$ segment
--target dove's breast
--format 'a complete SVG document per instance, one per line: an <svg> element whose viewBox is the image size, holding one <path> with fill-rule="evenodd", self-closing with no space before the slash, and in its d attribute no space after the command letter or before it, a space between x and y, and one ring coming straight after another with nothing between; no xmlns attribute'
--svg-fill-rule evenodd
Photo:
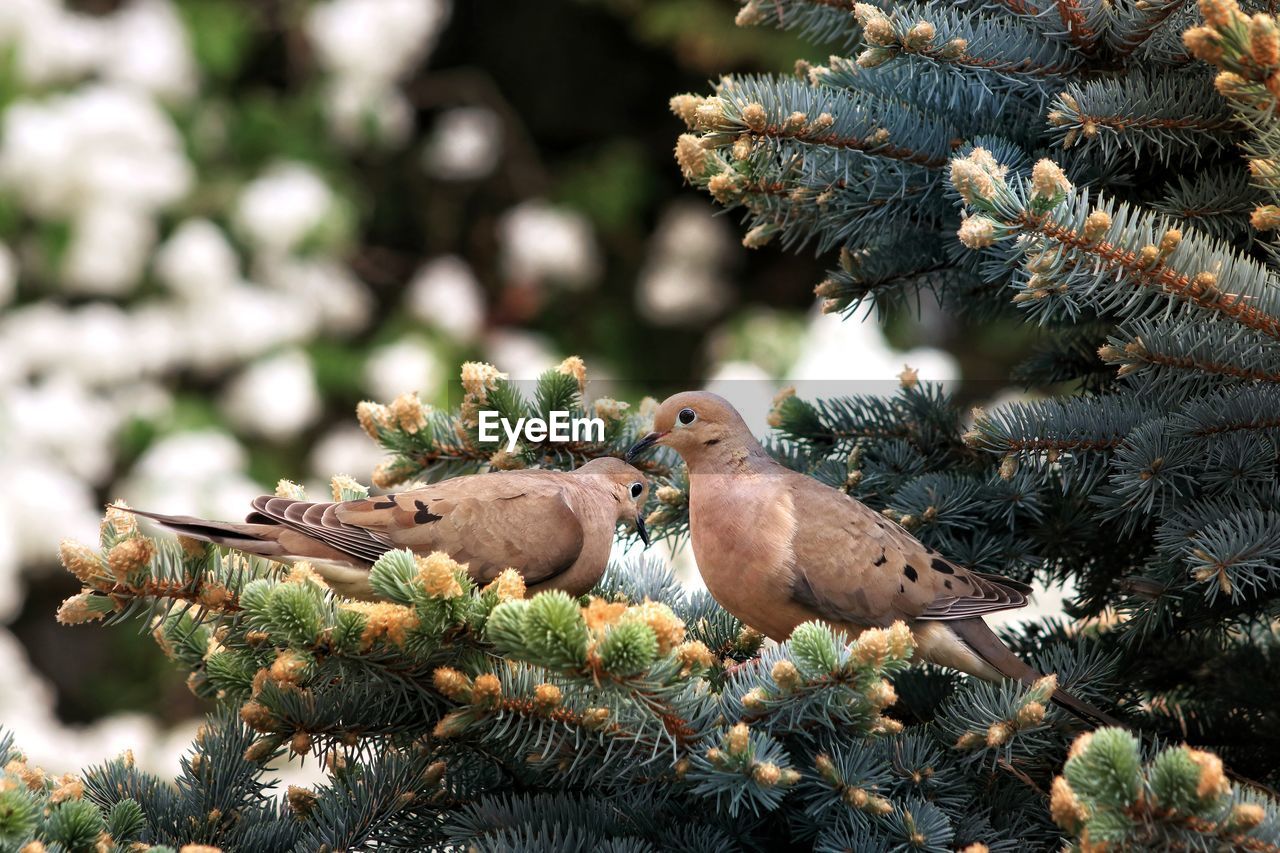
<svg viewBox="0 0 1280 853"><path fill-rule="evenodd" d="M794 500L780 478L766 475L707 475L696 478L691 486L690 517L692 546L699 571L709 591L719 604L748 625L775 639L785 639L796 625L813 617L790 600L794 560L791 542L796 528Z"/></svg>

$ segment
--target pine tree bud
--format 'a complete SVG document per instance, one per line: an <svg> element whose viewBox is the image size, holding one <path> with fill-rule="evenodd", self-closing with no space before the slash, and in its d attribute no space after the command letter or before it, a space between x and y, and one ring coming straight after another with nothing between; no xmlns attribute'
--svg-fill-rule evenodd
<svg viewBox="0 0 1280 853"><path fill-rule="evenodd" d="M782 770L779 784L785 787L790 787L798 783L802 778L799 772L791 768L787 768Z"/></svg>
<svg viewBox="0 0 1280 853"><path fill-rule="evenodd" d="M708 761L715 765L719 766L722 765L725 759L724 753L719 748L709 748L706 754Z"/></svg>
<svg viewBox="0 0 1280 853"><path fill-rule="evenodd" d="M276 719L266 706L255 700L249 700L241 706L239 713L240 719L251 728L260 732L269 732L276 726Z"/></svg>
<svg viewBox="0 0 1280 853"><path fill-rule="evenodd" d="M58 780L49 796L51 804L83 799L85 790L83 782L76 776L72 774L64 774Z"/></svg>
<svg viewBox="0 0 1280 853"><path fill-rule="evenodd" d="M472 689L471 681L466 675L451 667L437 667L433 673L433 686L438 692L455 701L466 702L471 701Z"/></svg>
<svg viewBox="0 0 1280 853"><path fill-rule="evenodd" d="M246 749L243 755L243 759L254 764L268 760L282 744L282 738L274 737L263 737L256 740Z"/></svg>
<svg viewBox="0 0 1280 853"><path fill-rule="evenodd" d="M700 177L705 173L706 167L707 152L702 147L698 137L691 134L683 134L678 138L675 150L675 158L683 176L688 182Z"/></svg>
<svg viewBox="0 0 1280 853"><path fill-rule="evenodd" d="M127 504L123 501L117 500L106 508L105 514L100 527L102 537L125 538L138 534L137 518L127 509Z"/></svg>
<svg viewBox="0 0 1280 853"><path fill-rule="evenodd" d="M1017 472L1019 467L1019 461L1017 456L1009 455L1002 458L999 468L999 475L1002 480L1008 481L1013 479Z"/></svg>
<svg viewBox="0 0 1280 853"><path fill-rule="evenodd" d="M715 662L715 657L709 648L703 643L699 641L690 641L680 644L674 651L676 657L682 664L683 672L710 668Z"/></svg>
<svg viewBox="0 0 1280 853"><path fill-rule="evenodd" d="M144 568L150 563L155 551L154 543L148 537L134 536L122 540L112 547L107 556L108 568L118 581L122 582L130 575Z"/></svg>
<svg viewBox="0 0 1280 853"><path fill-rule="evenodd" d="M814 767L822 778L830 785L838 785L841 781L835 766L830 756L825 753L819 753L814 760Z"/></svg>
<svg viewBox="0 0 1280 853"><path fill-rule="evenodd" d="M501 683L497 676L490 673L485 673L475 677L472 692L472 702L486 707L494 707L502 697L502 690Z"/></svg>
<svg viewBox="0 0 1280 853"><path fill-rule="evenodd" d="M286 798L291 811L300 818L307 818L312 812L317 802L317 795L309 789L300 786L290 785L287 789Z"/></svg>
<svg viewBox="0 0 1280 853"><path fill-rule="evenodd" d="M1190 285L1190 290L1193 296L1198 297L1203 297L1216 292L1217 288L1217 277L1214 273L1207 271L1202 271L1193 276Z"/></svg>
<svg viewBox="0 0 1280 853"><path fill-rule="evenodd" d="M955 61L961 59L965 55L967 48L967 40L963 38L953 38L946 43L940 52L940 57L945 60L950 61Z"/></svg>
<svg viewBox="0 0 1280 853"><path fill-rule="evenodd" d="M682 120L688 128L694 128L697 122L696 115L697 109L705 102L705 98L688 93L682 93L669 98L669 107L672 113Z"/></svg>
<svg viewBox="0 0 1280 853"><path fill-rule="evenodd" d="M742 27L751 26L761 23L765 17L755 0L751 0L740 9L735 17L735 25Z"/></svg>
<svg viewBox="0 0 1280 853"><path fill-rule="evenodd" d="M1084 753L1088 748L1094 736L1094 732L1085 732L1080 735L1074 740L1069 748L1068 755L1068 760L1076 757Z"/></svg>
<svg viewBox="0 0 1280 853"><path fill-rule="evenodd" d="M742 110L741 116L744 124L751 130L756 133L760 133L766 130L768 123L768 117L764 107L759 103L753 102L746 105Z"/></svg>
<svg viewBox="0 0 1280 853"><path fill-rule="evenodd" d="M1103 237L1111 226L1112 221L1110 216L1105 210L1094 210L1087 218L1083 230L1083 239L1090 244L1097 243Z"/></svg>
<svg viewBox="0 0 1280 853"><path fill-rule="evenodd" d="M82 624L103 618L111 609L101 610L90 606L93 596L91 592L86 591L63 600L56 614L56 619L59 624L68 625Z"/></svg>
<svg viewBox="0 0 1280 853"><path fill-rule="evenodd" d="M723 107L718 100L706 99L695 109L695 127L704 130L716 130L721 128L725 118Z"/></svg>
<svg viewBox="0 0 1280 853"><path fill-rule="evenodd" d="M734 174L730 172L720 172L709 179L706 186L709 193L719 202L723 204L730 202L735 198L739 190L738 183Z"/></svg>
<svg viewBox="0 0 1280 853"><path fill-rule="evenodd" d="M988 247L994 244L996 233L996 223L988 217L982 216L969 216L962 223L957 233L960 242L968 248L976 250Z"/></svg>
<svg viewBox="0 0 1280 853"><path fill-rule="evenodd" d="M467 710L458 710L445 715L435 726L432 731L433 736L445 739L455 737L463 733L471 722Z"/></svg>
<svg viewBox="0 0 1280 853"><path fill-rule="evenodd" d="M1200 0L1199 4L1201 13L1207 25L1216 29L1223 29L1229 26L1242 16L1241 12L1236 0Z"/></svg>
<svg viewBox="0 0 1280 853"><path fill-rule="evenodd" d="M429 765L424 771L420 783L422 787L428 789L436 787L442 780L447 769L447 763L443 760L436 760Z"/></svg>
<svg viewBox="0 0 1280 853"><path fill-rule="evenodd" d="M309 754L312 746L312 739L309 733L303 732L296 732L290 740L290 749L296 755L302 756Z"/></svg>
<svg viewBox="0 0 1280 853"><path fill-rule="evenodd" d="M754 711L760 711L765 709L767 701L767 696L762 688L756 687L748 691L742 698L743 705L747 710Z"/></svg>
<svg viewBox="0 0 1280 853"><path fill-rule="evenodd" d="M759 784L765 787L774 787L780 783L782 776L782 771L775 764L768 762L764 762L755 765L752 770L753 779Z"/></svg>
<svg viewBox="0 0 1280 853"><path fill-rule="evenodd" d="M847 804L857 809L862 809L866 807L870 801L870 796L865 789L858 787L851 787L844 790L843 794L843 798Z"/></svg>
<svg viewBox="0 0 1280 853"><path fill-rule="evenodd" d="M396 397L389 406L389 413L398 428L407 434L414 435L426 427L428 422L426 409L421 402L416 393L407 392Z"/></svg>
<svg viewBox="0 0 1280 853"><path fill-rule="evenodd" d="M390 421L390 416L386 407L371 401L363 401L358 404L356 408L357 419L361 427L370 438L378 440L381 431L386 429Z"/></svg>
<svg viewBox="0 0 1280 853"><path fill-rule="evenodd" d="M1040 199L1049 200L1055 199L1059 194L1072 191L1072 186L1059 166L1051 160L1041 159L1033 166L1031 182L1032 192L1031 196L1032 200Z"/></svg>
<svg viewBox="0 0 1280 853"><path fill-rule="evenodd" d="M1274 189L1277 185L1277 179L1280 179L1280 164L1276 160L1265 158L1255 158L1248 161L1249 171L1256 181Z"/></svg>
<svg viewBox="0 0 1280 853"><path fill-rule="evenodd" d="M892 685L889 681L882 679L870 687L867 692L867 698L875 708L882 709L891 706L897 701L898 697Z"/></svg>
<svg viewBox="0 0 1280 853"><path fill-rule="evenodd" d="M105 579L105 571L101 560L97 552L90 548L73 540L67 539L61 542L59 548L59 556L64 567L84 584L92 586L97 582Z"/></svg>
<svg viewBox="0 0 1280 853"><path fill-rule="evenodd" d="M1260 231L1268 231L1280 228L1280 207L1273 205L1263 205L1255 208L1250 218L1251 226Z"/></svg>
<svg viewBox="0 0 1280 853"><path fill-rule="evenodd" d="M309 657L292 650L281 650L267 672L270 680L278 685L295 685L299 684L307 670L310 663Z"/></svg>
<svg viewBox="0 0 1280 853"><path fill-rule="evenodd" d="M730 756L737 757L742 756L747 751L749 744L749 727L744 723L738 723L730 728L724 739L724 746Z"/></svg>
<svg viewBox="0 0 1280 853"><path fill-rule="evenodd" d="M988 747L994 747L1002 745L1008 741L1014 732L1014 728L1007 722L1001 721L991 725L987 730L985 742Z"/></svg>
<svg viewBox="0 0 1280 853"><path fill-rule="evenodd" d="M508 568L499 573L495 579L484 587L484 592L493 592L500 602L503 601L523 599L527 591L525 582L522 575L514 569Z"/></svg>
<svg viewBox="0 0 1280 853"><path fill-rule="evenodd" d="M978 748L986 743L986 738L982 733L971 731L967 731L958 738L954 746L957 750L968 751Z"/></svg>
<svg viewBox="0 0 1280 853"><path fill-rule="evenodd" d="M414 557L418 569L416 578L429 596L444 600L455 598L465 594L458 577L463 567L442 551L436 551L425 557Z"/></svg>
<svg viewBox="0 0 1280 853"><path fill-rule="evenodd" d="M833 298L821 301L820 311L824 314L836 314L841 312L845 306L845 300Z"/></svg>
<svg viewBox="0 0 1280 853"><path fill-rule="evenodd" d="M917 51L931 44L936 35L936 29L932 23L925 21L919 21L908 30L904 42L909 50Z"/></svg>
<svg viewBox="0 0 1280 853"><path fill-rule="evenodd" d="M842 287L839 282L831 279L825 279L814 288L814 295L820 298L831 298L840 295Z"/></svg>
<svg viewBox="0 0 1280 853"><path fill-rule="evenodd" d="M734 159L738 161L743 161L749 159L755 147L755 141L749 134L741 134L735 141L732 147L731 152Z"/></svg>
<svg viewBox="0 0 1280 853"><path fill-rule="evenodd" d="M535 688L534 695L535 705L541 710L545 712L557 708L561 704L562 698L562 692L558 686L545 682L540 684Z"/></svg>
<svg viewBox="0 0 1280 853"><path fill-rule="evenodd" d="M1257 803L1239 803L1233 807L1228 820L1232 829L1238 832L1246 832L1258 826L1266 817L1265 809Z"/></svg>
<svg viewBox="0 0 1280 853"><path fill-rule="evenodd" d="M871 47L862 51L858 56L856 61L858 66L864 68L872 68L877 67L892 59L896 56L896 51L890 48L882 47Z"/></svg>
<svg viewBox="0 0 1280 853"><path fill-rule="evenodd" d="M967 158L956 158L951 161L950 170L950 179L953 186L965 201L971 205L975 199L989 199L995 194L995 180L989 170L971 157Z"/></svg>
<svg viewBox="0 0 1280 853"><path fill-rule="evenodd" d="M1138 268L1144 270L1155 264L1159 259L1159 251L1156 246L1148 244L1139 251L1136 261Z"/></svg>
<svg viewBox="0 0 1280 853"><path fill-rule="evenodd" d="M1213 753L1187 748L1187 752L1192 761L1200 767L1200 774L1197 786L1197 795L1200 799L1211 801L1227 795L1231 790L1231 783L1226 777L1221 759Z"/></svg>
<svg viewBox="0 0 1280 853"><path fill-rule="evenodd" d="M783 691L790 692L794 691L802 685L803 681L798 669L793 662L787 659L781 659L774 664L771 670L771 678Z"/></svg>
<svg viewBox="0 0 1280 853"><path fill-rule="evenodd" d="M1071 833L1077 832L1088 818L1088 811L1078 799L1064 777L1058 776L1053 781L1051 789L1050 806L1051 817L1058 826Z"/></svg>
<svg viewBox="0 0 1280 853"><path fill-rule="evenodd" d="M1046 711L1045 706L1039 702L1034 701L1028 703L1020 708L1015 715L1015 721L1019 729L1028 728L1038 725L1043 721Z"/></svg>
<svg viewBox="0 0 1280 853"><path fill-rule="evenodd" d="M889 639L888 632L882 629L874 628L863 631L859 636L852 649L853 659L861 665L879 666L886 660L889 654Z"/></svg>
<svg viewBox="0 0 1280 853"><path fill-rule="evenodd" d="M1241 99L1247 97L1248 89L1251 84L1243 77L1233 72L1223 71L1216 75L1214 79L1214 86L1217 92L1224 97L1231 99Z"/></svg>
<svg viewBox="0 0 1280 853"><path fill-rule="evenodd" d="M808 123L808 117L805 113L798 111L793 111L787 118L784 123L783 128L785 132L794 134L802 131Z"/></svg>
<svg viewBox="0 0 1280 853"><path fill-rule="evenodd" d="M896 45L897 39L892 24L886 16L882 14L869 17L863 27L863 35L867 44L879 47L888 47Z"/></svg>
<svg viewBox="0 0 1280 853"><path fill-rule="evenodd" d="M751 249L760 248L768 244L778 232L778 226L773 223L763 223L748 230L742 240L743 247Z"/></svg>
<svg viewBox="0 0 1280 853"><path fill-rule="evenodd" d="M1216 64L1221 60L1223 53L1218 33L1209 27L1193 27L1183 32L1183 43L1189 53L1196 58L1211 64Z"/></svg>
<svg viewBox="0 0 1280 853"><path fill-rule="evenodd" d="M595 707L590 708L583 712L581 719L582 725L589 730L598 730L603 728L607 723L610 716L610 712L608 708Z"/></svg>

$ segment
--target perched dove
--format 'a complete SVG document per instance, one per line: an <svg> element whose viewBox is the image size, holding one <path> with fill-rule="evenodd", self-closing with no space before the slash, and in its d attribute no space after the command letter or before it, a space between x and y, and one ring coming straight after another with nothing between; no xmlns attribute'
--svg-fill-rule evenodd
<svg viewBox="0 0 1280 853"><path fill-rule="evenodd" d="M176 533L284 562L306 559L335 591L350 598L376 598L368 580L370 566L386 551L406 547L423 554L442 550L458 561L467 563L472 578L482 584L510 566L523 574L529 593L558 588L574 596L590 591L605 570L618 522L633 520L646 546L649 541L642 514L649 487L642 473L617 458L593 459L573 471L521 470L464 476L396 494L342 502L308 502L270 496L257 497L244 523L221 522L132 510Z"/></svg>
<svg viewBox="0 0 1280 853"><path fill-rule="evenodd" d="M1025 606L1031 588L1021 582L962 568L913 537L905 529L846 494L775 462L756 440L731 403L710 392L684 392L665 399L654 416L654 430L629 450L628 460L653 445L669 446L682 456L688 468L691 539L698 568L712 597L738 618L776 640L784 640L800 623L817 618L857 634L863 629L904 621L913 630L917 658L995 681L1008 677L1030 682L1040 674L1013 654L981 618L985 614ZM1052 698L1077 714L1105 722L1108 716L1059 689Z"/></svg>

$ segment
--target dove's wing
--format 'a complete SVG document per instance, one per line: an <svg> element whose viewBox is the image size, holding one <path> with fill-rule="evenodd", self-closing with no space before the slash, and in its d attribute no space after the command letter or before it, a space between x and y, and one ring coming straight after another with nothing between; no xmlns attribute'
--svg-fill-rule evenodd
<svg viewBox="0 0 1280 853"><path fill-rule="evenodd" d="M793 599L832 621L868 626L886 626L897 620L955 620L1025 606L1030 587L1017 581L971 571L949 561L911 536L905 529L852 498L799 473L791 481L797 523L793 539L794 565Z"/></svg>
<svg viewBox="0 0 1280 853"><path fill-rule="evenodd" d="M566 484L561 476L547 472L509 472L462 477L403 493L338 504L334 514L343 527L362 530L375 539L387 542L386 548L409 548L420 553L442 550L458 561L468 563L472 577L483 583L508 567L517 569L531 586L567 570L578 558L584 546L583 525L566 500Z"/></svg>

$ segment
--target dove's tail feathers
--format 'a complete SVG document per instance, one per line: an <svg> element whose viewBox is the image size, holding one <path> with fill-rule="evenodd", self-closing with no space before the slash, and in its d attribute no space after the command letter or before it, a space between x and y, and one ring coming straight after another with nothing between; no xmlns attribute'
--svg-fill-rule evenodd
<svg viewBox="0 0 1280 853"><path fill-rule="evenodd" d="M1013 653L981 618L950 621L945 624L984 662L1002 676L1030 683L1043 676ZM1053 702L1079 718L1095 726L1102 725L1130 728L1127 724L1058 687L1051 696ZM981 672L975 672L981 677L989 677Z"/></svg>
<svg viewBox="0 0 1280 853"><path fill-rule="evenodd" d="M283 559L293 555L289 554L279 541L281 527L272 524L237 523L212 521L189 516L169 515L134 509L127 510L151 520L167 530L176 534L212 543L256 555L278 559Z"/></svg>

